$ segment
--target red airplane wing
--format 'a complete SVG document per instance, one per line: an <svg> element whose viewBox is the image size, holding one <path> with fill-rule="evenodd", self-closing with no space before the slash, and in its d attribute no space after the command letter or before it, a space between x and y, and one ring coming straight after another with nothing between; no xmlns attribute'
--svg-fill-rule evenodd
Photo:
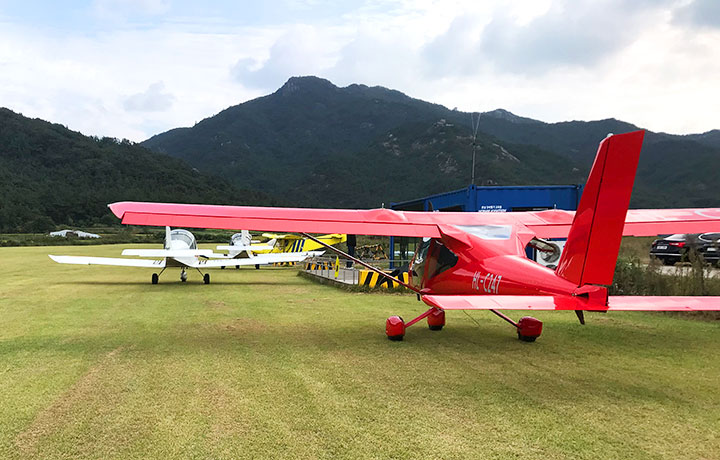
<svg viewBox="0 0 720 460"><path fill-rule="evenodd" d="M483 295L470 296L464 295L423 295L422 300L428 305L445 310L568 310L621 311L713 311L720 310L720 296L610 296L608 300L608 306L599 306L595 304L590 304L583 299L577 297L563 296L517 296Z"/></svg>
<svg viewBox="0 0 720 460"><path fill-rule="evenodd" d="M523 224L541 238L559 238L566 237L574 216L573 211L553 210L534 212L503 213L483 212L429 212L395 211L387 209L357 210L300 208L251 207L133 202L119 202L108 205L113 213L122 220L122 224L201 228L238 229L316 233L336 233L423 237L441 237L438 225L484 225ZM698 209L653 209L628 211L623 235L652 236L660 234L720 231L720 208Z"/></svg>
<svg viewBox="0 0 720 460"><path fill-rule="evenodd" d="M623 231L623 236L652 236L664 234L683 233L699 233L720 231L720 208L699 208L697 209L634 209L628 210ZM532 214L532 220L522 215L518 220L532 230L539 238L566 238L575 213L571 211L547 210L549 211L529 212L520 214Z"/></svg>

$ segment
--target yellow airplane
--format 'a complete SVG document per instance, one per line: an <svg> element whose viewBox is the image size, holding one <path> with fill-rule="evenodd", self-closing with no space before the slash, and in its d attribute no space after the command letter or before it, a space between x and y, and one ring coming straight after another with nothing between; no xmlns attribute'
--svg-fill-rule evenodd
<svg viewBox="0 0 720 460"><path fill-rule="evenodd" d="M271 250L264 250L258 247L257 253L292 253L324 250L325 248L318 243L309 239L293 234L280 234L264 233L261 235L269 241L260 244L264 246L272 246ZM328 245L333 245L346 242L348 236L344 234L325 234L316 238Z"/></svg>
<svg viewBox="0 0 720 460"><path fill-rule="evenodd" d="M218 250L225 250L229 252L225 257L234 258L240 257L247 251L253 254L284 253L306 253L310 256L319 255L326 249L321 245L311 240L294 234L281 234L263 233L262 236L268 240L262 242L252 239L252 236L246 229L241 232L234 234L231 238L229 245L216 246ZM341 234L328 234L317 237L319 240L329 245L333 245L347 241L347 235Z"/></svg>

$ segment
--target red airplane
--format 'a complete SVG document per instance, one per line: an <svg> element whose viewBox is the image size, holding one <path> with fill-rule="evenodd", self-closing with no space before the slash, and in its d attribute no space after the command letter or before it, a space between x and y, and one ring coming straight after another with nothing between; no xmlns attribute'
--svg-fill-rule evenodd
<svg viewBox="0 0 720 460"><path fill-rule="evenodd" d="M312 233L336 233L423 237L410 266L410 282L401 284L415 291L430 308L415 319L405 322L398 315L386 319L386 335L392 340L402 340L408 327L425 318L431 330L439 330L445 326L445 310L490 310L514 326L520 340L533 341L542 333L542 321L527 315L516 322L497 310L573 310L584 325L584 311L667 311L720 310L720 297L608 296L607 286L611 285L622 236L652 236L660 234L720 231L720 208L628 210L644 131L609 136L601 142L576 212L557 210L506 213L420 212L402 212L385 209L355 210L223 206L130 202L113 203L108 206L123 224L226 229L242 229ZM529 244L542 249L547 245L543 239L566 237L567 241L555 271L525 258L525 248ZM388 277L385 273L355 259L359 263Z"/></svg>

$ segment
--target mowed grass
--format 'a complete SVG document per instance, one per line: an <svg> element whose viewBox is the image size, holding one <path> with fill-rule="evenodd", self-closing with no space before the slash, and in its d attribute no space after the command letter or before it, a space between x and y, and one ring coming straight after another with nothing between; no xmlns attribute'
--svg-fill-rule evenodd
<svg viewBox="0 0 720 460"><path fill-rule="evenodd" d="M580 327L572 312L539 313L546 331L535 344L519 342L510 326L488 313L449 312L445 330L431 333L423 322L409 329L404 342L389 342L384 335L384 319L394 313L410 318L425 308L410 295L350 293L299 278L293 269L272 268L211 271L212 285L203 285L199 274L191 272L188 284L179 282L177 269L165 271L158 286L150 285L150 269L58 265L46 258L48 253L105 256L118 256L124 245L84 247L0 248L0 458L396 458L705 459L720 458L720 326L715 322L704 322L657 314L588 314L588 325Z"/></svg>

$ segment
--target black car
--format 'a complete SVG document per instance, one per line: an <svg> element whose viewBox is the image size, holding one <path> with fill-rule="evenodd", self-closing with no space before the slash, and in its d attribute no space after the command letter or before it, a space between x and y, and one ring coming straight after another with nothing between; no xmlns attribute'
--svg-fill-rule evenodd
<svg viewBox="0 0 720 460"><path fill-rule="evenodd" d="M701 255L706 262L720 264L720 233L705 233L701 234L675 234L653 241L649 256L659 259L664 265L673 265L678 262L689 260L689 255L691 250L695 249L699 255Z"/></svg>

